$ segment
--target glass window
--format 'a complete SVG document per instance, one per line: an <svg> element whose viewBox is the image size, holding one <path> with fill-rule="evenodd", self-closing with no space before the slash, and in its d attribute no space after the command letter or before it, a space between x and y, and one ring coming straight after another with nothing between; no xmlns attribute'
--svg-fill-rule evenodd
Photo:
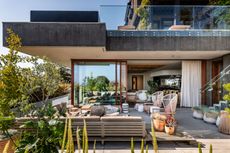
<svg viewBox="0 0 230 153"><path fill-rule="evenodd" d="M75 105L94 104L102 105L112 104L110 105L118 104L118 105L125 99L125 95L120 96L120 87L122 87L122 93L125 93L126 87L126 79L125 77L126 69L123 68L125 66L120 66L120 62L78 62L74 64L74 103ZM120 86L120 82L122 82L122 86ZM122 76L122 80L120 79ZM122 67L122 71L121 70Z"/></svg>

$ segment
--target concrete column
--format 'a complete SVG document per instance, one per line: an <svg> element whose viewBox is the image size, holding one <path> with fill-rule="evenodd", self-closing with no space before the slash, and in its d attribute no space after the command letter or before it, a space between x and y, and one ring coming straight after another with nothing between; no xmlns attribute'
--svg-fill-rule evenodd
<svg viewBox="0 0 230 153"><path fill-rule="evenodd" d="M207 82L209 82L212 78L212 62L211 61L207 61L207 66L206 70L207 78ZM212 91L206 91L206 101L207 99L206 103L207 105L211 105L212 103Z"/></svg>
<svg viewBox="0 0 230 153"><path fill-rule="evenodd" d="M230 65L230 54L223 56L223 69L224 69L228 66ZM223 83L225 84L226 83L230 83L230 74L226 75L225 76L223 79ZM223 91L223 94L226 94L226 91ZM230 70L230 68L227 69Z"/></svg>

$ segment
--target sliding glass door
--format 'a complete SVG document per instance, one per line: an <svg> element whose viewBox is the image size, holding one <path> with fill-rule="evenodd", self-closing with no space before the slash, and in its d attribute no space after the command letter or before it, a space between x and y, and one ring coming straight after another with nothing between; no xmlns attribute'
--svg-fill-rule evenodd
<svg viewBox="0 0 230 153"><path fill-rule="evenodd" d="M121 62L113 61L109 62L97 61L75 61L73 67L74 70L72 75L74 81L72 91L73 97L72 99L74 104L79 106L87 104L108 105L108 104L115 105L119 105L125 101L126 97L127 81L127 77L126 62Z"/></svg>

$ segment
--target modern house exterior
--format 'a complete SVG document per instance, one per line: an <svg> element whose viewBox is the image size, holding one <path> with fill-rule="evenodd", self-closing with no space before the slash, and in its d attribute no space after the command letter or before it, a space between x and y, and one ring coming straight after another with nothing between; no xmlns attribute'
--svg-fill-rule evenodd
<svg viewBox="0 0 230 153"><path fill-rule="evenodd" d="M141 0L130 0L126 6L101 6L101 11L31 11L31 22L3 22L3 38L4 46L7 46L5 39L7 35L6 28L10 28L22 38L23 47L21 52L38 56L46 56L56 63L62 64L71 68L72 79L71 84L71 103L77 105L82 105L88 103L113 104L120 104L126 101L135 101L135 94L137 91L150 89L149 80L158 84L158 90L164 90L166 93L173 92L180 94L180 106L185 107L191 107L202 104L211 105L219 102L222 98L223 93L222 84L230 81L229 69L230 61L230 24L223 14L229 11L230 7L224 6L208 6L208 0L199 1L183 0L151 1L151 6L141 6ZM214 81L215 87L209 88L207 83L221 73L223 70L226 75ZM116 22L116 18L123 18L123 23ZM123 12L123 16L115 16ZM214 82L210 82L212 87Z"/></svg>

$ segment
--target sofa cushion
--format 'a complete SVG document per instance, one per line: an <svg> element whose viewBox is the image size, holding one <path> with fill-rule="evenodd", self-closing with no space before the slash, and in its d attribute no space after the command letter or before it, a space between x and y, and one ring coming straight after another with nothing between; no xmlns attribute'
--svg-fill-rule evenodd
<svg viewBox="0 0 230 153"><path fill-rule="evenodd" d="M124 116L114 116L110 117L106 116L107 117L101 117L101 121L108 122L139 122L143 121L142 117L138 117Z"/></svg>
<svg viewBox="0 0 230 153"><path fill-rule="evenodd" d="M98 116L83 116L81 117L71 117L72 121L77 122L83 122L85 120L87 122L95 122L100 121L100 117Z"/></svg>

